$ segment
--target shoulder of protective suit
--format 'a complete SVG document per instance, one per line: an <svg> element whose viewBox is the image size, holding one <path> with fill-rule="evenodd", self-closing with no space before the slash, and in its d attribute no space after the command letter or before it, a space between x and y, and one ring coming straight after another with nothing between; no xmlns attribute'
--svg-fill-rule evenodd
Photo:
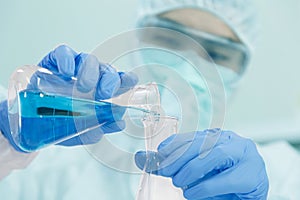
<svg viewBox="0 0 300 200"><path fill-rule="evenodd" d="M0 86L0 102L6 99L7 95L7 91L1 84Z"/></svg>

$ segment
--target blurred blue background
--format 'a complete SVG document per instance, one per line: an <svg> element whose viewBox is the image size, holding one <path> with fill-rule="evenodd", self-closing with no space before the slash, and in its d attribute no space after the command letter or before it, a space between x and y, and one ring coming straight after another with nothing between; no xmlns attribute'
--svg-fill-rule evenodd
<svg viewBox="0 0 300 200"><path fill-rule="evenodd" d="M300 68L298 60L298 46L300 42L300 23L296 21L300 18L300 2L296 0L281 1L277 0L268 0L262 1L256 0L257 6L259 10L261 31L254 59L231 104L227 109L226 127L246 136L252 137L258 141L266 141L285 138L294 142L300 142L300 86L299 82ZM79 1L75 2L70 0L61 1L57 0L47 1L30 0L26 1L1 1L0 12L0 21L1 27L0 36L0 83L6 86L10 75L16 67L28 64L36 64L48 52L59 44L64 43L69 45L76 50L89 52L101 42L113 35L129 29L134 25L138 0L125 0L121 1L101 0Z"/></svg>

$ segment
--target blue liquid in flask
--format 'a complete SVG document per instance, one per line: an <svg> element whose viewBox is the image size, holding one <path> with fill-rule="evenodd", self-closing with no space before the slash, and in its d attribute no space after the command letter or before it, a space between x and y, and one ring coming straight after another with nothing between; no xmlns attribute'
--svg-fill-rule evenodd
<svg viewBox="0 0 300 200"><path fill-rule="evenodd" d="M18 140L18 144L21 149L27 152L35 151L50 144L56 143L65 139L70 138L78 133L83 133L87 130L94 127L98 127L106 123L121 120L127 108L134 109L144 112L150 112L140 108L121 106L107 102L101 101L96 101L81 99L75 99L70 97L47 94L39 91L25 90L19 93L19 108L20 112Z"/></svg>

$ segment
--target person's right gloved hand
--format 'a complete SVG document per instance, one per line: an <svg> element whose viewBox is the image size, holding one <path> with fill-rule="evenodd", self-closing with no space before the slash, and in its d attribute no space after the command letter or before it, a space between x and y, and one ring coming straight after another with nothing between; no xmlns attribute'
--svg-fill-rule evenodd
<svg viewBox="0 0 300 200"><path fill-rule="evenodd" d="M74 86L70 77L77 77L76 86L77 90L82 93L86 93L92 90L96 86L94 97L94 100L102 100L114 97L124 93L133 88L138 83L138 77L132 73L118 72L109 64L100 63L94 55L83 53L77 53L69 47L65 45L61 45L46 55L38 65L49 70L54 73L63 77L62 82L54 83L51 78L46 80L45 83L39 81L39 87L46 87L47 92L51 93L51 89L56 93L62 93L65 95L67 91L71 92ZM60 145L71 146L85 144L92 144L98 142L101 138L103 134L121 131L125 128L125 123L121 118L123 110L119 110L119 114L112 117L120 116L119 120L115 118L107 121L101 128L100 133L98 129L97 129L60 143ZM76 128L81 123L77 121ZM100 123L102 123L101 116L99 118ZM60 87L64 91L58 91ZM100 109L99 115L103 115ZM64 84L64 87L59 86ZM108 112L107 115L111 115Z"/></svg>
<svg viewBox="0 0 300 200"><path fill-rule="evenodd" d="M108 99L112 97L117 96L127 91L135 86L139 79L134 74L130 73L118 72L108 64L100 63L95 56L83 53L79 54L66 45L63 45L58 47L45 56L39 64L39 66L47 69L59 77L60 78L56 78L50 74L36 72L32 77L27 89L38 89L47 92L57 94L72 95L74 87L82 94L94 91L94 100L99 100ZM125 123L121 118L124 111L120 110L119 118L110 117L107 121L101 121L101 110L96 111L99 122L104 124L98 129L91 130L79 136L72 138L61 143L58 145L70 146L96 143L100 140L103 134L121 131L125 127ZM15 145L10 133L10 129L8 121L7 102L1 102L0 107L2 108L0 118L1 118L0 129L4 135L17 150L22 151ZM68 126L70 132L74 132L76 133L81 124L80 121L75 122L70 120L61 124L62 129L63 127ZM46 121L39 125L45 129L45 126L49 126L50 131L52 124ZM40 127L26 127L27 129L38 130ZM74 83L74 78L78 80Z"/></svg>
<svg viewBox="0 0 300 200"><path fill-rule="evenodd" d="M222 199L226 200L245 199L267 200L269 184L264 162L262 158L257 151L256 146L251 140L241 137L230 131L222 131L219 129L211 129L204 131L199 131L190 133L178 134L171 136L160 144L156 152L147 152L141 151L136 154L135 159L137 166L147 172L162 176L171 178L175 186L181 188L186 199L190 200L207 199Z"/></svg>
<svg viewBox="0 0 300 200"><path fill-rule="evenodd" d="M36 73L31 79L40 79L39 81L31 80L31 85L27 86L30 88L39 89L46 92L58 94L61 93L65 96L67 92L71 95L74 90L74 83L77 90L82 94L87 93L94 89L95 89L94 100L99 100L108 99L119 95L133 88L138 83L138 77L132 73L118 72L109 64L99 62L95 55L83 53L77 53L72 49L65 45L61 45L49 53L42 59L38 65L39 66L47 69L59 77L54 80L55 76L49 75L46 73ZM71 78L77 78L76 82Z"/></svg>

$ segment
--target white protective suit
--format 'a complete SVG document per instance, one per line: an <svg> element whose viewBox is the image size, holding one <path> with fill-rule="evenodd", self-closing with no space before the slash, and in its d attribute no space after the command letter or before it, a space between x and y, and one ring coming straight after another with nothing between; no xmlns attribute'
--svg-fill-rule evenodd
<svg viewBox="0 0 300 200"><path fill-rule="evenodd" d="M63 200L86 199L96 199L111 200L120 199L133 200L137 191L139 182L139 175L128 174L120 172L105 166L97 161L82 147L67 147L53 146L40 151L36 158L36 153L32 154L25 154L17 152L10 146L8 141L0 134L0 173L1 177L0 186L0 195L1 199L10 200L40 200L65 199ZM267 165L267 170L270 181L270 186L269 199L290 199L295 200L300 198L300 193L299 189L300 183L300 154L287 143L283 141L259 147L259 149ZM0 87L1 89L0 95L2 101L5 96L4 88Z"/></svg>
<svg viewBox="0 0 300 200"><path fill-rule="evenodd" d="M71 200L86 199L117 200L121 199L128 200L133 200L139 184L139 175L124 173L115 170L105 166L96 160L82 147L68 147L52 146L40 151L38 156L34 159L35 154L24 154L14 151L5 138L0 133L0 199L11 200L47 200L58 199ZM270 190L269 199L300 199L300 192L298 188L300 187L300 157L298 152L285 142L279 142L260 147L259 149L263 156L267 166L267 170L270 181ZM154 1L148 0L149 4L142 13L152 13L152 7L155 7ZM167 6L176 1L164 1L158 0L159 8L164 9L163 3ZM242 21L247 21L248 18L242 18L239 16L233 16L232 19L236 19L235 24L241 24ZM6 93L2 87L0 94L0 100L4 99ZM214 5L209 1L205 1L206 6ZM248 26L240 26L248 31ZM187 1L178 1L178 5L182 2L189 2ZM222 9L222 6L216 8ZM108 151L103 153L109 154ZM245 13L242 9L241 12ZM25 169L19 169L26 167Z"/></svg>

